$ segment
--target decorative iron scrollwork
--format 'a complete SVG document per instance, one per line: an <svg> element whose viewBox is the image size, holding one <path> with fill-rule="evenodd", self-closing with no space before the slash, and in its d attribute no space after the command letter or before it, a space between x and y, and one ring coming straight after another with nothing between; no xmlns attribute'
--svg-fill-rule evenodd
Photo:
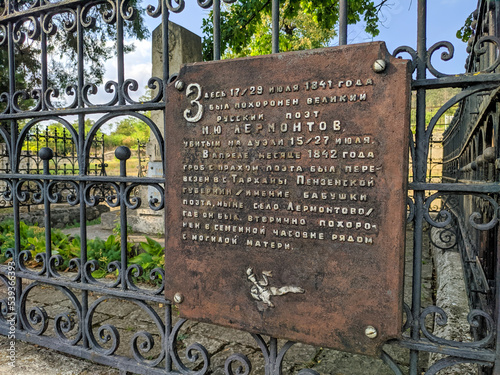
<svg viewBox="0 0 500 375"><path fill-rule="evenodd" d="M437 214L436 219L433 219L430 214L430 208L433 201L438 198L443 196L444 193L439 192L430 196L425 200L424 207L424 217L429 224L438 228L444 228L450 225L452 221L452 215L447 209L443 209ZM493 214L488 223L479 223L476 221L484 216L477 212L473 212L469 217L469 224L474 228L483 231L491 229L498 223L498 215L499 205L494 199L489 196L482 194L474 194L478 197L489 202L493 210L492 209Z"/></svg>
<svg viewBox="0 0 500 375"><path fill-rule="evenodd" d="M400 46L393 51L392 56L396 57L400 54L404 53L408 53L410 55L411 59L411 71L412 73L416 70L418 61L418 56L415 50L412 48L408 46ZM403 57L398 57L401 58Z"/></svg>
<svg viewBox="0 0 500 375"><path fill-rule="evenodd" d="M492 343L494 336L494 322L491 316L480 310L472 310L468 315L468 321L471 327L479 327L479 318L482 318L486 325L486 333L485 337L477 341L471 342L459 342L438 337L431 333L427 328L425 322L426 318L432 314L437 314L436 323L441 326L447 325L448 317L446 313L442 308L435 306L429 306L423 310L419 318L420 328L425 337L434 343L441 345L446 345L454 347L473 348L478 348L485 347Z"/></svg>
<svg viewBox="0 0 500 375"><path fill-rule="evenodd" d="M185 0L166 0L166 2L168 10L174 13L179 13L183 11L185 7ZM178 5L174 5L174 3L176 4Z"/></svg>
<svg viewBox="0 0 500 375"><path fill-rule="evenodd" d="M149 5L146 8L147 14L151 17L155 18L159 17L162 13L162 0L157 0L157 6Z"/></svg>
<svg viewBox="0 0 500 375"><path fill-rule="evenodd" d="M424 375L436 375L440 371L446 368L461 364L468 364L466 363L482 365L480 366L492 367L492 364L490 363L478 360L469 359L454 357L445 357L436 362L426 371Z"/></svg>
<svg viewBox="0 0 500 375"><path fill-rule="evenodd" d="M252 365L248 357L242 354L237 353L230 356L226 359L224 368L226 375L249 375L252 369ZM236 372L233 371L233 366L236 364L240 365L237 368Z"/></svg>
<svg viewBox="0 0 500 375"><path fill-rule="evenodd" d="M500 39L496 36L490 35L486 35L478 39L474 46L474 52L478 57L485 54L488 50L487 45L489 43L493 43L496 47L496 58L489 66L482 70L482 72L489 73L494 72L496 68L500 65L500 57L499 53L500 49Z"/></svg>
<svg viewBox="0 0 500 375"><path fill-rule="evenodd" d="M208 352L204 346L198 343L193 344L187 347L185 352L186 358L189 362L194 363L200 359L201 363L198 367L202 368L198 370L192 370L185 365L180 358L177 347L177 343L179 332L182 327L187 321L186 319L180 319L174 327L168 339L169 343L170 353L173 362L182 375L202 375L206 374L210 365L210 357Z"/></svg>
<svg viewBox="0 0 500 375"><path fill-rule="evenodd" d="M441 60L448 61L452 59L454 55L454 46L449 42L445 41L441 41L436 43L429 48L426 55L426 65L431 74L438 78L445 77L449 75L442 73L435 69L432 63L432 57L435 52L442 48L446 48L448 50L441 53Z"/></svg>

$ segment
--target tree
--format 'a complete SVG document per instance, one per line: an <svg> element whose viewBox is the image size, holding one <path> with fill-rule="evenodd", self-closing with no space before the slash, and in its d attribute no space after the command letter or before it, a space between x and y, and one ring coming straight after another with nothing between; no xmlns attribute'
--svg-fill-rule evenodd
<svg viewBox="0 0 500 375"><path fill-rule="evenodd" d="M338 22L339 10L339 0L285 0L280 2L280 51L287 51L324 47L328 45L336 34L335 26ZM221 13L221 52L227 57L236 57L271 53L271 12L272 0L238 0L237 2L225 6ZM378 25L379 13L388 0L348 0L348 24L355 24L363 19L365 23L365 29L370 35L375 36L379 33ZM203 20L204 44L204 59L209 60L213 58L213 29L212 12L209 17Z"/></svg>
<svg viewBox="0 0 500 375"><path fill-rule="evenodd" d="M105 147L108 149L117 147L123 145L133 149L137 149L138 142L144 143L148 141L150 134L150 129L146 123L134 117L127 117L116 123L114 128L110 135L105 138Z"/></svg>
<svg viewBox="0 0 500 375"><path fill-rule="evenodd" d="M49 57L48 81L49 87L63 89L71 84L75 84L77 80L77 35L74 16L71 12L63 12L52 17L51 22L56 33L48 36L48 51ZM93 20L84 30L84 50L85 74L88 81L97 84L102 83L104 72L104 62L112 57L116 50L108 42L116 40L116 28L114 23L105 23L105 17L111 13L112 9L110 4L106 2L90 7L86 20ZM15 44L16 82L16 90L30 90L41 87L41 45L40 38L38 37ZM141 0L129 0L130 5L137 9L136 16L126 22L124 27L125 37L132 37L139 40L149 37L149 32L145 25L142 15L145 10L137 8ZM0 93L9 91L8 58L6 48L2 48L0 52ZM27 32L34 27L28 19L21 27L22 32ZM32 5L32 0L16 0L21 8ZM134 45L127 45L124 52L133 51Z"/></svg>
<svg viewBox="0 0 500 375"><path fill-rule="evenodd" d="M458 39L464 41L462 42L467 42L469 38L473 35L474 30L472 26L474 20L473 17L474 12L467 17L467 18L463 27L457 31L456 35Z"/></svg>

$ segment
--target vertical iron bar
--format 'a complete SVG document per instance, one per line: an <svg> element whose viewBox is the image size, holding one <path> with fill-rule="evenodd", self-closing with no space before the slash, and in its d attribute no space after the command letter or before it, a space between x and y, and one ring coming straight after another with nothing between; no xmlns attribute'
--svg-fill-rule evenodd
<svg viewBox="0 0 500 375"><path fill-rule="evenodd" d="M172 308L170 303L166 301L165 306L165 328L164 347L166 352L165 355L165 369L169 374L172 370L172 364L170 342L170 337L172 329L172 317L171 312Z"/></svg>
<svg viewBox="0 0 500 375"><path fill-rule="evenodd" d="M166 96L167 82L170 74L169 47L169 31L168 27L169 17L169 12L167 7L163 1L162 3L162 31L163 41L162 39L163 47L162 51L163 63L163 81L164 99L166 102ZM172 327L171 305L166 300L165 305L165 319L164 338L165 358L164 365L166 372L170 373L172 370L172 363L170 345L170 338ZM164 134L167 134L167 123L164 119ZM163 210L164 223L166 223L166 210ZM165 164L163 164L163 171L165 171ZM165 274L167 272L164 265ZM162 158L162 160L166 160L166 158Z"/></svg>
<svg viewBox="0 0 500 375"><path fill-rule="evenodd" d="M494 22L492 27L493 29L493 34L496 36L500 36L500 3L499 5L498 2L495 4L494 11L494 16L493 18ZM499 70L497 67L494 72L498 74Z"/></svg>
<svg viewBox="0 0 500 375"><path fill-rule="evenodd" d="M411 330L411 338L417 341L420 337L419 319L421 311L421 293L422 259L423 229L425 191L415 191L415 214L413 252L412 310L413 319ZM418 182L425 182L426 174L426 158L427 154L426 149L425 135L426 117L426 93L425 89L417 89L416 132L415 136L416 144L416 150L414 163L416 163L416 174L413 179ZM418 5L417 64L417 80L423 80L426 76L426 20L427 4L426 0L419 0ZM418 362L419 352L415 350L410 350L410 375L418 375Z"/></svg>
<svg viewBox="0 0 500 375"><path fill-rule="evenodd" d="M279 4L279 0L273 0L272 3L272 53L279 53Z"/></svg>
<svg viewBox="0 0 500 375"><path fill-rule="evenodd" d="M118 83L118 97L119 105L125 105L125 98L123 94L125 76L124 69L124 22L121 11L121 4L122 0L116 0L116 15L117 19L116 23L117 31L117 61Z"/></svg>
<svg viewBox="0 0 500 375"><path fill-rule="evenodd" d="M42 27L41 36L41 52L42 88L41 97L40 99L42 103L42 111L48 110L45 99L45 93L48 87L48 79L47 56L47 36Z"/></svg>
<svg viewBox="0 0 500 375"><path fill-rule="evenodd" d="M121 264L120 271L121 287L122 291L127 289L126 279L127 261L127 236L128 232L127 223L127 207L125 203L125 196L126 182L121 182L119 186L120 212L120 227L121 249ZM130 149L121 145L115 152L116 155L120 161L120 177L126 177L126 163L131 155Z"/></svg>
<svg viewBox="0 0 500 375"><path fill-rule="evenodd" d="M214 60L220 60L221 58L221 44L220 40L221 36L220 23L220 0L214 0L213 7L213 28L214 50Z"/></svg>
<svg viewBox="0 0 500 375"><path fill-rule="evenodd" d="M19 183L19 179L13 179L12 184L14 231L15 247L15 263L16 275L19 270L19 262L21 249L20 238L20 207L17 195L17 187ZM13 25L10 21L7 26L8 38L9 89L9 113L13 113L13 96L15 92L15 50L13 38ZM18 174L18 158L16 145L18 137L18 126L16 120L10 120L11 140L10 155L11 171ZM20 318L20 305L21 307L20 298L22 294L22 278L16 277L16 315ZM20 331L22 327L21 319L17 319L17 327ZM7 4L10 13L13 4L9 1Z"/></svg>
<svg viewBox="0 0 500 375"><path fill-rule="evenodd" d="M105 154L105 147L104 138L104 134L102 135L101 144L101 158L100 156L101 164L101 176L105 176L107 175L106 171Z"/></svg>
<svg viewBox="0 0 500 375"><path fill-rule="evenodd" d="M81 23L82 11L82 5L77 6L77 57L78 80L77 87L77 92L78 108L84 108L82 92L84 85L84 29ZM82 181L79 186L80 210L80 235L81 243L80 256L81 262L80 267L83 268L87 261L87 230L86 226L87 218L85 199L85 192L86 184ZM78 164L78 173L81 178L86 174L86 167L87 159L84 148L85 140L85 116L82 114L78 114L78 145L73 144L72 154L74 157L76 149L76 160ZM82 317L86 317L88 309L88 291L82 287L81 295ZM89 342L86 329L85 318L80 321L82 336L82 344L84 348L89 348ZM81 283L85 284L88 282L83 271L81 271ZM76 161L72 158L73 166L73 173L75 173L74 165Z"/></svg>
<svg viewBox="0 0 500 375"><path fill-rule="evenodd" d="M46 257L45 261L46 273L47 278L50 278L51 276L50 258L52 257L52 253L51 249L52 245L51 236L51 206L50 202L48 198L49 193L48 190L49 181L45 179L43 182L43 188L42 192L43 196L44 212L45 238ZM43 172L44 176L50 176L50 170L49 163L53 156L53 151L49 148L43 148L38 152L42 155L38 156L42 159L43 168Z"/></svg>
<svg viewBox="0 0 500 375"><path fill-rule="evenodd" d="M43 138L42 134L38 125L36 125L36 150L38 150L41 148L40 145L41 138ZM40 161L37 157L36 162L36 174L40 174ZM27 166L28 174L30 173L30 162L29 164L30 159L28 157L28 162ZM28 153L29 155L29 150Z"/></svg>
<svg viewBox="0 0 500 375"><path fill-rule="evenodd" d="M9 89L10 113L14 113L13 106L13 94L14 96L16 86L15 81L15 48L13 38L13 24L9 21L8 28L8 47L9 69Z"/></svg>
<svg viewBox="0 0 500 375"><path fill-rule="evenodd" d="M499 240L500 238L500 230L497 230L497 239L495 259L496 264L495 275L495 303L494 318L497 326L496 333L495 347L496 352L495 361L493 369L493 375L500 375L500 329L498 328L500 320L500 255L498 251L500 244Z"/></svg>
<svg viewBox="0 0 500 375"><path fill-rule="evenodd" d="M497 237L496 252L494 258L496 263L495 276L495 306L494 317L496 324L496 334L495 347L496 351L495 362L493 369L493 375L500 375L500 331L499 327L500 323L500 254L498 250L500 246L500 230L497 230ZM500 5L497 1L494 8L493 25L491 26L493 29L493 34L497 36L500 35ZM494 70L498 73L498 68ZM493 174L492 180L494 180L494 176Z"/></svg>
<svg viewBox="0 0 500 375"><path fill-rule="evenodd" d="M58 135L57 128L55 128L54 137L54 165L55 173L57 176L58 172L58 156L57 158L58 152Z"/></svg>
<svg viewBox="0 0 500 375"><path fill-rule="evenodd" d="M169 58L169 31L168 27L169 19L169 11L164 1L162 1L162 51L163 73L163 81L164 99L165 99L167 83L169 78L170 73L170 69L169 67L170 63Z"/></svg>
<svg viewBox="0 0 500 375"><path fill-rule="evenodd" d="M269 344L269 362L268 366L269 372L265 374L274 375L282 375L276 373L276 368L280 366L275 362L277 361L278 345L277 339L273 337L270 337Z"/></svg>
<svg viewBox="0 0 500 375"><path fill-rule="evenodd" d="M339 45L347 45L347 33L348 13L348 1L346 0L340 0L339 3Z"/></svg>

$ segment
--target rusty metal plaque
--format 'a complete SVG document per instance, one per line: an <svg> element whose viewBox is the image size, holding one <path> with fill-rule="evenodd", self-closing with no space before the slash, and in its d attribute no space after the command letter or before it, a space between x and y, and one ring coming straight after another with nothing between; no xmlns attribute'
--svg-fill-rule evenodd
<svg viewBox="0 0 500 375"><path fill-rule="evenodd" d="M166 297L177 304L182 317L356 353L376 355L385 341L401 334L404 240L409 122L410 75L408 61L392 58L382 42L358 45L216 62L188 64L183 67L176 81L167 87L166 128Z"/></svg>

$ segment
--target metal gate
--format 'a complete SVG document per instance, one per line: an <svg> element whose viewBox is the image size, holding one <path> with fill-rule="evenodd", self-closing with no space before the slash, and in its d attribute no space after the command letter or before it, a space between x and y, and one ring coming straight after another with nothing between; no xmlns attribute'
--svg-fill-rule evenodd
<svg viewBox="0 0 500 375"><path fill-rule="evenodd" d="M127 228L127 211L145 207L156 211L164 209L164 201L155 197L144 203L135 193L140 185L157 190L163 198L163 178L127 176L127 165L131 150L121 146L115 151L120 163L120 177L96 176L89 172L89 161L92 142L101 126L120 116L132 116L147 124L156 138L164 155L164 142L160 128L142 112L154 110L165 111L164 92L170 76L168 63L164 64L163 77L152 77L148 83L159 93L147 103L133 100L130 94L137 88L137 82L127 79L124 71L125 27L137 14L127 0L40 0L24 2L12 0L0 3L0 44L3 56L8 56L8 92L1 93L0 135L8 153L11 173L0 174L0 179L9 187L3 194L13 205L15 246L7 252L13 261L0 267L0 279L6 296L1 302L0 333L22 340L117 368L124 373L159 374L209 374L210 354L199 342L189 346L182 360L177 342L184 319L173 324L174 306L163 297L165 270L157 268L150 271L150 278L159 280L157 288L147 288L136 282L143 271L139 265L131 263L127 243L127 231L121 230L121 259L103 266L95 259L90 259L87 250L87 226L83 224L80 230L80 256L70 260L71 273L62 273L63 257L52 252L50 230L45 230L46 250L36 256L39 268L27 267L32 252L21 247L20 205L29 198L27 186L38 187L31 197L45 208L45 227L50 228L51 205L59 201L58 186L70 184L76 193L66 197L67 203L80 208L80 223L86 223L86 207L104 203L120 209L120 227ZM423 353L439 353L445 356L425 371L425 375L434 375L444 368L463 363L477 364L479 374L500 374L500 350L497 326L500 316L498 247L497 152L498 128L497 96L500 35L498 2L480 0L474 18L475 31L469 43L470 52L466 74L450 76L440 73L432 64L432 54L444 47L447 51L441 58L447 60L453 56L453 46L448 42L439 42L428 48L426 44L427 1L418 0L418 48L399 47L393 55L409 54L414 72L412 88L416 96L416 130L409 143L413 172L409 187L412 193L408 201L408 222L413 224L413 276L411 306L405 306L404 338L388 343L410 351L409 375L422 374L419 359ZM453 226L463 254L471 308L469 321L474 334L474 342L457 342L435 336L426 328L426 318L436 316L439 323L446 324L447 313L437 306L422 306L422 253L426 225L442 228ZM44 175L20 173L19 166L22 146L32 129L45 121L59 122L71 135L78 154L79 173L73 176L50 174L49 163L53 156L52 150L43 147L38 155L44 162ZM116 31L117 81L107 82L105 91L113 97L107 103L95 104L92 97L98 90L85 76L85 30L94 25L95 16ZM53 45L57 22L75 37L77 45L77 74L72 85L64 89L71 102L61 108L53 102L63 90L49 87L48 51ZM113 325L97 325L96 312L100 305L116 299L130 302L157 327L154 333L137 329L130 343L121 342L119 330ZM16 46L27 41L35 43L41 51L41 87L29 93L16 85ZM427 163L434 127L441 116L456 103L461 103L455 120L444 134L443 183L427 182ZM262 351L266 374L281 374L284 356L293 343L288 342L279 350L277 338L266 338L253 334ZM146 17L161 17L163 32L163 61L168 62L168 21L170 12L184 12L184 0L161 0L148 7ZM34 290L47 287L63 294L69 303L65 311L49 313L29 300ZM460 87L462 91L445 104L427 125L426 120L426 91L445 87ZM243 354L231 354L225 360L225 374L249 374L252 362ZM202 8L214 8L214 60L220 59L220 0L197 1ZM272 0L273 52L278 53L279 0ZM347 44L347 0L340 2L340 44ZM384 351L380 356L395 374L403 373L397 363ZM111 279L97 279L92 275L99 267L115 277ZM443 203L443 209L435 216L429 209L438 197ZM85 121L91 115L98 117L91 129L86 132ZM117 353L122 346L130 346L130 357ZM298 374L318 374L312 369L301 369ZM187 365L187 361L202 363L195 370ZM102 12L96 11L98 6L106 6ZM160 349L152 355L153 346Z"/></svg>

